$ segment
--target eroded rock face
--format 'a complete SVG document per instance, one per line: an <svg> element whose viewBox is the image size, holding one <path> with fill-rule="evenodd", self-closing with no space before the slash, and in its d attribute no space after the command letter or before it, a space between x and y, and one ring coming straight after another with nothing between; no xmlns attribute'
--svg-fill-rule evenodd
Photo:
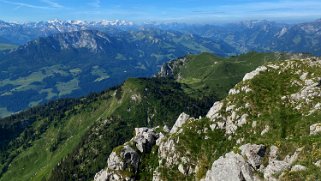
<svg viewBox="0 0 321 181"><path fill-rule="evenodd" d="M158 151L159 158L165 160L165 165L168 166L168 167L178 163L180 156L177 152L176 154L176 149L175 145L176 145L173 139L170 139L160 143Z"/></svg>
<svg viewBox="0 0 321 181"><path fill-rule="evenodd" d="M152 148L152 146L154 146L159 136L160 135L153 130L154 129L142 128L135 128L135 131L136 135L131 141L135 143L137 149L142 153L150 152Z"/></svg>
<svg viewBox="0 0 321 181"><path fill-rule="evenodd" d="M302 150L302 148L297 149L292 155L288 155L282 160L277 160L278 148L275 146L271 146L269 154L266 151L266 146L262 145L250 144L245 144L240 147L241 154L237 154L233 152L229 152L224 156L222 156L212 164L212 168L206 172L206 177L202 180L209 181L213 180L234 181L241 181L261 180L256 176L255 172L264 174L264 180L269 180L273 181L281 178L275 178L275 175L280 174L282 178L282 173L287 170L296 171L301 171L307 168L303 167L305 166L299 165L292 166L296 161L299 155ZM265 156L268 156L269 162L266 168L263 164L262 161Z"/></svg>
<svg viewBox="0 0 321 181"><path fill-rule="evenodd" d="M178 136L177 138L170 137L160 138L160 140L157 140L157 145L159 145L158 151L159 165L160 167L164 166L167 167L171 167L176 166L174 167L178 169L176 170L182 173L182 174L187 175L194 173L194 169L189 166L185 165L190 161L189 158L183 156L176 148L177 143L179 143L179 134L183 131L180 129L188 120L195 121L195 119L184 113L181 113L177 120L176 121L169 134L170 135L177 134Z"/></svg>
<svg viewBox="0 0 321 181"><path fill-rule="evenodd" d="M271 149L269 156L269 162L267 166L264 170L264 178L267 180L276 180L279 178L275 178L274 175L282 173L283 171L291 169L292 164L297 160L299 155L303 148L298 148L292 155L288 155L282 160L278 160L277 158L278 148L275 146L271 146L270 151Z"/></svg>
<svg viewBox="0 0 321 181"><path fill-rule="evenodd" d="M162 66L160 72L155 76L160 77L174 78L175 74L175 71L185 64L185 62L188 60L185 58L181 58L174 61L171 61L167 63Z"/></svg>
<svg viewBox="0 0 321 181"><path fill-rule="evenodd" d="M247 180L245 181L260 180L255 176L254 171L258 171L262 164L262 160L266 153L266 148L264 145L248 144L240 146L241 154L242 155L231 152L227 153L224 157L221 157L212 164L212 168L208 171L204 180L207 181L217 180L232 181L242 181Z"/></svg>
<svg viewBox="0 0 321 181"><path fill-rule="evenodd" d="M140 156L139 152L142 153L147 153L151 151L152 146L154 146L159 136L160 135L153 130L155 129L143 128L135 128L135 136L130 141L126 143L122 146L116 148L110 155L107 162L107 169L102 170L96 174L94 179L95 181L126 180L130 181L131 180L135 180L135 175L137 172L140 160Z"/></svg>
<svg viewBox="0 0 321 181"><path fill-rule="evenodd" d="M108 162L108 169L117 170L125 170L129 169L131 171L136 172L138 167L139 159L139 154L130 146L126 145L121 149L119 153L112 152L108 159L107 164Z"/></svg>
<svg viewBox="0 0 321 181"><path fill-rule="evenodd" d="M221 109L223 105L223 103L218 101L217 103L216 101L209 111L206 116L208 118L212 120L216 118L215 117L219 114L218 113Z"/></svg>
<svg viewBox="0 0 321 181"><path fill-rule="evenodd" d="M211 168L207 173L205 178L204 181L212 181L216 180L225 181L242 181L247 180L245 181L250 181L254 180L253 175L249 166L249 165L244 159L241 155L230 152L231 153L227 153L223 158L223 156L214 162Z"/></svg>
<svg viewBox="0 0 321 181"><path fill-rule="evenodd" d="M253 167L257 169L259 169L260 165L262 164L262 160L265 155L266 149L267 148L263 145L259 145L253 144L254 145L248 144L240 146L241 154L247 158L247 162Z"/></svg>
<svg viewBox="0 0 321 181"><path fill-rule="evenodd" d="M133 176L137 171L139 162L139 154L131 147L127 145L125 145L116 152L112 152L109 157L107 162L107 166L108 165L106 170L102 170L96 174L94 180L97 181L128 180L135 180L129 175L123 175L122 172L132 173Z"/></svg>
<svg viewBox="0 0 321 181"><path fill-rule="evenodd" d="M176 121L170 132L170 133L174 133L178 131L178 130L190 117L190 116L183 112L183 114L182 112Z"/></svg>

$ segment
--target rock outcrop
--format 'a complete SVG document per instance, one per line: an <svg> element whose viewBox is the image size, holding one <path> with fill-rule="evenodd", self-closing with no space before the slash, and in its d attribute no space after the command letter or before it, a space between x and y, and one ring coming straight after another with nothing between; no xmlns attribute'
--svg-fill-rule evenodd
<svg viewBox="0 0 321 181"><path fill-rule="evenodd" d="M185 113L181 113L177 120L176 121L174 125L170 131L170 133L176 133L181 126L191 117Z"/></svg>
<svg viewBox="0 0 321 181"><path fill-rule="evenodd" d="M317 123L310 126L310 135L316 135L320 133L321 131L321 123Z"/></svg>
<svg viewBox="0 0 321 181"><path fill-rule="evenodd" d="M175 78L176 74L177 71L178 73L178 69L185 64L188 59L186 58L179 58L179 59L172 61L171 61L167 63L162 66L160 72L155 76L159 77L174 78Z"/></svg>
<svg viewBox="0 0 321 181"><path fill-rule="evenodd" d="M280 174L280 177L282 177L282 175L281 173L286 170L290 170L293 164L297 161L298 157L301 152L303 148L298 148L291 156L290 154L286 156L283 160L279 160L277 159L278 149L276 146L271 146L270 151L269 158L269 162L263 172L264 174L264 178L267 180L278 180L278 178L274 178L276 174Z"/></svg>
<svg viewBox="0 0 321 181"><path fill-rule="evenodd" d="M156 140L158 139L159 135L154 129L144 128L135 128L135 136L128 142L123 145L116 148L113 151L110 155L107 162L107 168L98 172L95 176L94 180L96 181L131 180L135 180L135 175L138 169L140 160L140 155L143 153L149 153L152 147L156 144Z"/></svg>
<svg viewBox="0 0 321 181"><path fill-rule="evenodd" d="M205 181L223 180L228 181L241 181L245 180L248 181L252 181L253 179L253 175L251 172L250 166L249 166L241 155L230 152L231 153L227 153L223 158L223 156L218 159L219 160L214 161L213 166L212 164L211 170L208 171L204 180Z"/></svg>
<svg viewBox="0 0 321 181"><path fill-rule="evenodd" d="M212 168L206 173L206 177L202 180L207 181L215 180L234 181L246 181L261 180L256 173L260 173L264 175L264 179L273 181L279 179L275 177L276 174L280 174L280 178L283 176L280 173L287 170L296 171L302 171L307 168L301 165L296 165L292 166L295 161L297 160L302 148L297 149L292 155L287 155L284 160L277 160L278 148L275 146L271 146L269 154L266 152L266 148L264 145L248 144L240 146L241 154L230 152L221 157L213 163ZM263 157L268 157L269 161L268 165L265 167L263 163Z"/></svg>
<svg viewBox="0 0 321 181"><path fill-rule="evenodd" d="M263 145L258 145L252 144L254 145L249 144L245 144L240 147L241 153L241 155L245 156L247 158L247 162L251 165L252 168L259 169L262 163L262 160L266 153L266 147Z"/></svg>
<svg viewBox="0 0 321 181"><path fill-rule="evenodd" d="M246 74L243 79L243 81L249 80L252 79L260 73L266 71L267 71L267 67L263 66L259 67L255 70L251 72Z"/></svg>

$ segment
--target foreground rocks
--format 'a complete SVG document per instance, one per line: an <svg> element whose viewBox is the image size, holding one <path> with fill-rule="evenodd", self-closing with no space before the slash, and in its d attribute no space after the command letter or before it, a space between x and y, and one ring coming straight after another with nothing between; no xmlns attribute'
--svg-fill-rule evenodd
<svg viewBox="0 0 321 181"><path fill-rule="evenodd" d="M221 157L213 163L211 168L206 174L204 181L220 180L225 181L244 181L262 180L259 176L258 172L264 175L264 180L268 180L272 181L281 179L282 175L282 172L290 170L293 171L301 171L306 169L306 167L299 165L293 165L298 158L299 155L302 150L302 148L297 149L292 155L288 155L282 160L277 160L278 148L275 146L271 146L269 154L266 152L266 148L264 145L248 144L240 146L241 154L230 152ZM269 161L267 166L264 166L263 161L263 157L267 157ZM280 175L279 177L275 177L275 175Z"/></svg>
<svg viewBox="0 0 321 181"><path fill-rule="evenodd" d="M221 157L213 163L211 170L208 171L204 180L205 181L221 180L230 181L240 181L244 180L249 181L253 180L253 176L251 172L249 164L247 163L241 155L231 152L226 154L226 155Z"/></svg>
<svg viewBox="0 0 321 181"><path fill-rule="evenodd" d="M94 181L107 181L126 180L128 181L135 180L135 175L138 170L140 160L140 156L142 153L146 153L150 152L152 147L156 144L156 140L158 139L159 135L154 129L144 128L135 128L135 136L128 142L123 145L116 148L113 151L110 155L107 162L107 168L98 172L95 176Z"/></svg>
<svg viewBox="0 0 321 181"><path fill-rule="evenodd" d="M142 128L135 129L135 137L129 142L115 150L108 159L108 168L96 174L95 180L134 180L139 168L141 154L149 154L153 146L157 145L151 154L153 167L148 167L150 173L149 180L159 181L173 179L171 180L234 181L245 181L268 180L268 181L302 179L308 174L312 175L308 181L321 174L320 146L318 136L321 132L321 123L318 123L321 109L321 89L320 85L321 73L321 60L307 60L291 60L269 65L262 66L244 76L243 81L230 90L228 96L223 100L215 102L204 118L195 119L184 112L179 116L171 129L164 128L157 134L154 129ZM316 167L315 174L308 170Z"/></svg>

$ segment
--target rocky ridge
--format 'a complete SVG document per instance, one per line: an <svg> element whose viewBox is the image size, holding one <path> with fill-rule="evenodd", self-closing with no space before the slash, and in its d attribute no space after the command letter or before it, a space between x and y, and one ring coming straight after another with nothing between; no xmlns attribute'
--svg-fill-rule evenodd
<svg viewBox="0 0 321 181"><path fill-rule="evenodd" d="M130 141L121 146L120 156L116 157L116 150L109 156L107 169L96 174L95 180L141 180L146 172L152 173L148 180L202 180L206 181L213 180L295 180L316 179L321 175L320 166L321 147L319 135L320 131L320 110L321 92L320 88L321 70L321 61L316 58L308 58L309 59L289 60L266 64L245 75L242 81L229 91L229 95L224 100L214 103L205 118L191 118L184 113L180 115L172 129L168 132L161 129L155 135L155 141L146 141L156 150L151 152L138 149L137 138L138 134ZM140 150L135 153L153 155L149 158L156 158L156 165L147 170L138 166L142 162L155 162L155 160L149 160L131 159L137 157L133 150ZM126 167L113 167L115 161L119 165L129 162L133 170ZM125 152L131 153L130 161L122 161ZM118 170L117 177L109 177L108 174L115 174L114 170ZM131 175L126 177L121 173L128 170L125 175ZM134 148L129 149L130 142Z"/></svg>

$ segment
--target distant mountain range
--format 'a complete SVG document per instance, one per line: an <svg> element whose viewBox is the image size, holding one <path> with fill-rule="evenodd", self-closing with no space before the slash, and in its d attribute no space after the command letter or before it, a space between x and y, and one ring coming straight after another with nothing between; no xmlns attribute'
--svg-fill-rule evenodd
<svg viewBox="0 0 321 181"><path fill-rule="evenodd" d="M68 21L54 20L50 20L46 21L23 23L11 23L3 21L0 21L0 43L24 44L32 40L36 39L40 37L45 37L53 34L60 33L76 31L85 30L103 30L107 31L107 30L111 31L115 28L120 30L123 29L128 29L135 24L131 22L121 20L107 21L109 20L95 21L89 22L76 20Z"/></svg>
<svg viewBox="0 0 321 181"><path fill-rule="evenodd" d="M211 40L195 35L185 34L172 31L166 31L155 29L147 29L139 31L120 31L116 34L112 35L95 30L86 30L55 34L48 37L39 38L15 49L0 52L0 117L31 107L50 100L65 97L76 97L86 95L92 92L97 92L113 86L118 85L130 77L149 77L159 70L161 65L167 61L188 54L193 54L201 52L211 52L220 55L226 55L235 52L233 48L223 42L216 43Z"/></svg>
<svg viewBox="0 0 321 181"><path fill-rule="evenodd" d="M162 25L157 25L162 29L169 30L173 30L195 34L203 37L210 38L213 40L218 40L223 41L236 49L238 53L243 53L251 51L270 52L278 51L287 52L301 52L310 53L316 55L321 55L321 20L315 20L317 21L295 24L287 24L268 21L246 21L238 23L222 25L221 26L213 25L197 25L173 24L168 26Z"/></svg>
<svg viewBox="0 0 321 181"><path fill-rule="evenodd" d="M8 43L21 45L40 37L45 37L53 34L60 33L84 30L97 30L105 32L109 34L117 34L121 31L136 30L153 29L172 30L197 35L217 41L223 41L236 49L235 53L245 53L249 51L262 51L260 52L273 51L302 52L311 53L317 55L321 55L321 20L303 23L293 24L278 23L264 20L260 21L246 21L238 23L234 23L221 25L210 25L175 23L154 23L136 24L132 22L121 20L110 21L106 20L89 22L76 20L72 21L51 20L47 21L24 23L11 23L0 21L0 43Z"/></svg>
<svg viewBox="0 0 321 181"><path fill-rule="evenodd" d="M294 24L285 24L267 21L251 21L222 25L192 25L176 23L152 24L136 24L122 20L89 22L83 21L68 21L52 20L44 22L22 23L11 23L0 21L0 117L54 99L65 97L75 97L85 95L91 92L96 92L119 84L130 77L144 77L153 75L158 71L163 63L182 56L203 52L209 52L221 56L235 55L251 51L266 52L303 52L321 56L321 20L306 23Z"/></svg>

